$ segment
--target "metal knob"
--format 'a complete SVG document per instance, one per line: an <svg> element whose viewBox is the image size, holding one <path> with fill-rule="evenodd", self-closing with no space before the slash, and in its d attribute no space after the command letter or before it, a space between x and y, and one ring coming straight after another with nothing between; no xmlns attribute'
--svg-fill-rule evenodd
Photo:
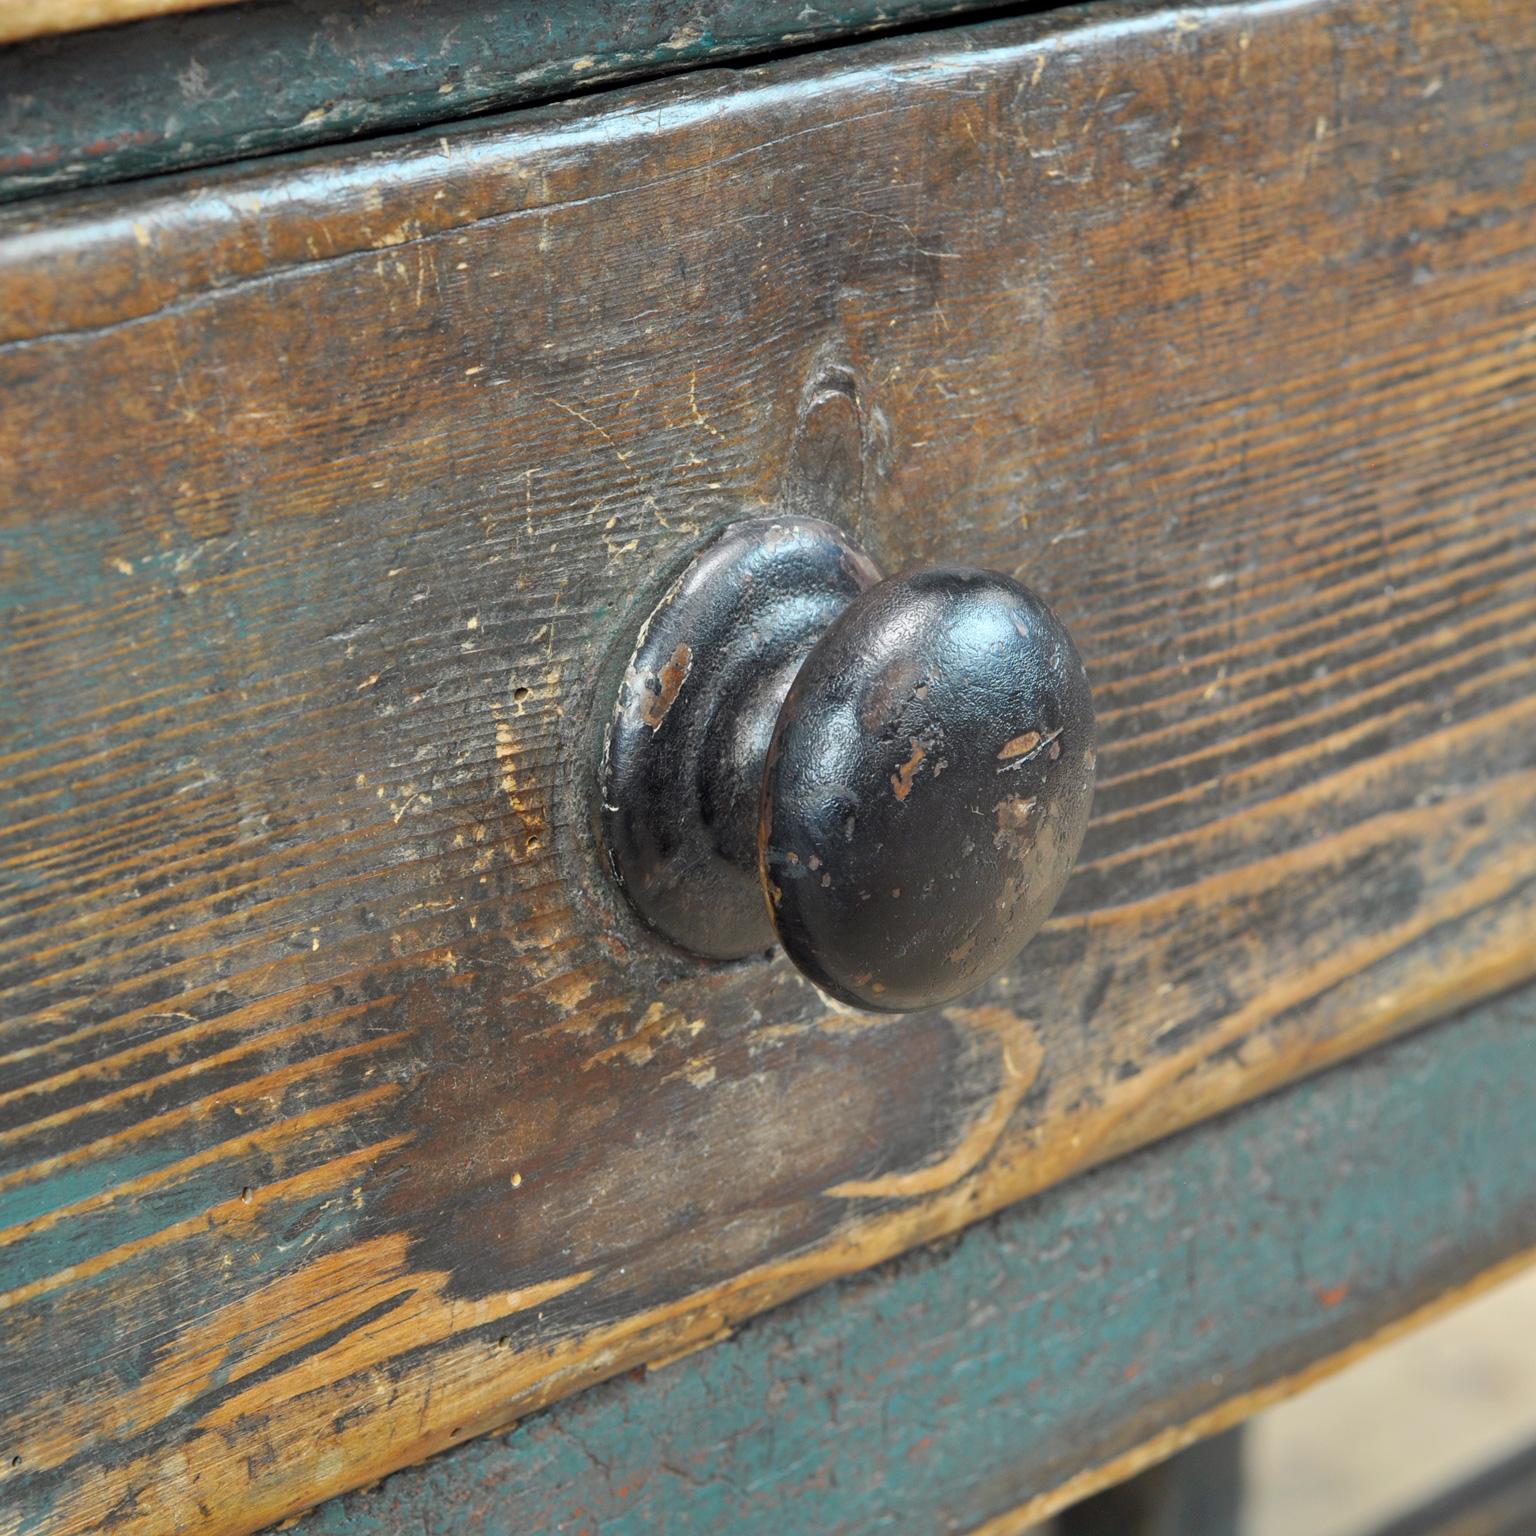
<svg viewBox="0 0 1536 1536"><path fill-rule="evenodd" d="M600 752L597 834L612 875L644 922L678 947L709 959L738 959L779 941L798 968L831 997L861 1008L899 1012L940 1004L975 988L1014 958L1051 912L1083 840L1093 791L1095 725L1087 676L1069 634L1040 598L1004 574L963 568L932 568L882 581L871 561L834 526L811 519L756 519L731 525L682 571L643 623L627 658Z"/></svg>

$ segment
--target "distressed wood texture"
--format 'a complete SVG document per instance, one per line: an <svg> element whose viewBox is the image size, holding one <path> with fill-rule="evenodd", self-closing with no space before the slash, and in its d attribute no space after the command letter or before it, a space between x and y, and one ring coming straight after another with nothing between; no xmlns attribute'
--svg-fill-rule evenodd
<svg viewBox="0 0 1536 1536"><path fill-rule="evenodd" d="M653 0L561 0L557 3L508 5L496 0L262 0L146 20L131 27L39 39L0 50L0 200L340 141L554 97L627 77L652 75L929 20L975 7L962 0L834 0L811 7L802 0L715 0L687 9ZM0 0L0 42L22 20Z"/></svg>
<svg viewBox="0 0 1536 1536"><path fill-rule="evenodd" d="M635 1372L531 1418L507 1438L487 1437L320 1509L301 1528L310 1536L497 1536L729 1532L733 1536L862 1536L870 1531L1011 1533L1356 1358L1362 1345L1436 1312L1536 1255L1536 990L1526 990L1343 1065L976 1224L956 1242L921 1250L751 1321L727 1343L654 1373ZM1142 1533L1122 1508L1092 1530ZM1413 1536L1452 1536L1449 1523L1414 1529ZM1166 1529L1198 1536L1187 1518ZM1081 1506L1072 1531L1091 1529Z"/></svg>
<svg viewBox="0 0 1536 1536"><path fill-rule="evenodd" d="M1175 13L1096 6L671 83L388 145L21 209L0 217L0 713L4 734L0 1120L0 1531L248 1530L623 1369L697 1346L755 1312L1536 973L1536 45L1525 0L1332 0ZM1002 567L1041 589L1075 633L1095 682L1102 723L1096 822L1060 911L1013 972L962 1007L881 1021L833 1011L780 960L705 969L659 951L610 907L587 848L589 767L604 664L666 570L720 520L764 505L835 512L888 568L939 558Z"/></svg>

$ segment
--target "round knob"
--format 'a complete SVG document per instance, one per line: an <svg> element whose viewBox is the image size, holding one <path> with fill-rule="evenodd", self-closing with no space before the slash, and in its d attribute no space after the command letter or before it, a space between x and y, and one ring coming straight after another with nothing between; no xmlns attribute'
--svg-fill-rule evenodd
<svg viewBox="0 0 1536 1536"><path fill-rule="evenodd" d="M1037 595L998 572L942 567L882 581L871 562L832 525L805 520L738 522L688 565L645 621L625 666L601 752L598 834L614 876L643 920L678 946L711 959L740 958L777 938L796 965L829 996L863 1008L898 1012L936 1005L973 989L1011 960L1045 920L1061 891L1086 830L1094 773L1094 720L1086 672L1066 629Z"/></svg>

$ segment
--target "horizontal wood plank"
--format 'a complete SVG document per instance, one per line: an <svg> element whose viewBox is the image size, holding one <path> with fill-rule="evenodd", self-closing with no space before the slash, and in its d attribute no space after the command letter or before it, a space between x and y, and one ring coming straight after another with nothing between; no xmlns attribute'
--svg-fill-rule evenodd
<svg viewBox="0 0 1536 1536"><path fill-rule="evenodd" d="M1520 0L1268 0L1191 13L1091 7L657 86L398 143L7 213L0 226L0 1530L249 1530L630 1366L690 1349L755 1312L1536 974L1536 284L1536 50ZM964 1007L881 1021L833 1011L781 961L702 969L658 950L611 905L587 847L589 762L603 663L659 576L737 509L814 506L833 466L838 515L888 568L939 558L1002 567L1041 589L1077 635L1101 704L1100 792L1087 848L1059 913L1013 971ZM855 382L861 416L847 443L818 443L802 404L828 370Z"/></svg>
<svg viewBox="0 0 1536 1536"><path fill-rule="evenodd" d="M488 1437L317 1510L305 1524L309 1536L521 1536L528 1532L732 1532L734 1536L858 1536L871 1530L1021 1532L1069 1502L1301 1387L1536 1256L1536 993L1527 989L1113 1164L971 1228L958 1242L917 1252L752 1321L728 1341L655 1372L631 1374L528 1420L506 1437ZM1444 1515L1390 1535L1452 1536Z"/></svg>
<svg viewBox="0 0 1536 1536"><path fill-rule="evenodd" d="M118 16L102 10L103 0L0 0L0 70L0 201L375 135L557 97L623 79L647 77L924 22L971 8L965 0L770 0L712 0L683 10L645 0L557 0L509 5L490 0L258 0L158 15L160 0L104 0ZM61 30L136 16L137 25L58 36Z"/></svg>

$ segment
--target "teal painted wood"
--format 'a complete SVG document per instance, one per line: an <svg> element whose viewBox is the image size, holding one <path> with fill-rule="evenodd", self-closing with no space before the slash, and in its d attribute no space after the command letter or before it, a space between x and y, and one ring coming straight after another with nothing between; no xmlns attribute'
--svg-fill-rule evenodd
<svg viewBox="0 0 1536 1536"><path fill-rule="evenodd" d="M1529 990L1360 1059L1007 1211L950 1242L817 1292L754 1322L729 1341L656 1372L618 1379L532 1418L510 1435L486 1438L319 1509L302 1527L313 1536L504 1536L532 1532L731 1532L735 1536L969 1529L1195 1415L1337 1352L1536 1240L1536 990Z"/></svg>
<svg viewBox="0 0 1536 1536"><path fill-rule="evenodd" d="M332 0L269 0L16 44L0 50L0 201L340 141L545 100L599 84L863 34L980 8L971 0L712 0L684 8L646 0L564 0L560 3L498 5L492 0L382 0L363 6Z"/></svg>

